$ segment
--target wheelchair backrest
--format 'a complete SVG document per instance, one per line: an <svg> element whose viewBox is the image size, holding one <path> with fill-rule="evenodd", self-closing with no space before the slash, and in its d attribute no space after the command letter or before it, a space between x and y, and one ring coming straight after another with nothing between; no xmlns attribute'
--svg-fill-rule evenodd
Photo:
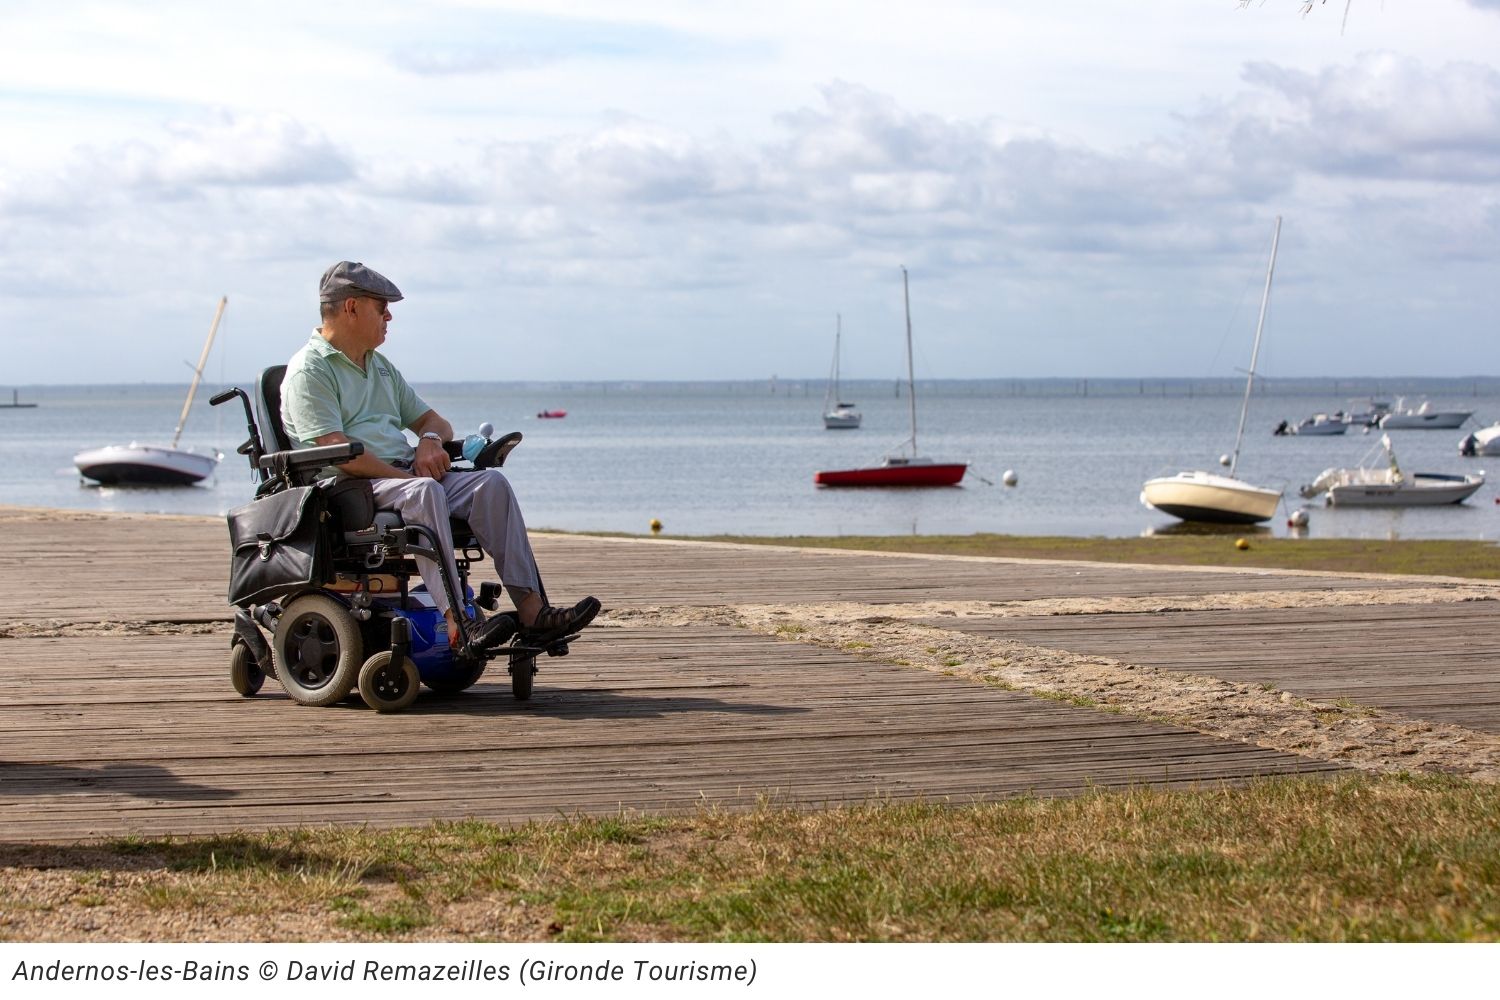
<svg viewBox="0 0 1500 1000"><path fill-rule="evenodd" d="M286 432L281 415L281 389L287 365L274 365L263 370L257 382L256 406L262 431L269 439L266 443L271 451L291 450L293 445Z"/></svg>

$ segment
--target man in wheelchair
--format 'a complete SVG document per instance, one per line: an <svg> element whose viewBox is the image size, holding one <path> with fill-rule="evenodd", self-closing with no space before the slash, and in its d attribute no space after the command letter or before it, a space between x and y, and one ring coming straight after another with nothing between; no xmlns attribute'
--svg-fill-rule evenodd
<svg viewBox="0 0 1500 1000"><path fill-rule="evenodd" d="M360 263L341 261L324 272L319 290L321 325L288 364L281 388L281 417L294 447L317 447L357 440L364 444L364 453L339 467L337 473L371 480L376 508L398 510L406 524L424 524L437 535L437 545L454 573L449 515L465 519L481 546L492 555L498 573L516 608L516 620L524 640L539 645L587 626L601 608L591 596L568 608L551 607L543 601L541 582L517 500L505 475L497 468L455 471L445 445L455 437L452 426L418 396L378 348L386 341L391 304L404 298L395 283ZM450 644L457 648L463 625L459 610L450 606L435 562L417 556L419 572L448 624ZM505 641L514 627L495 615L476 637L483 646ZM414 450L402 430L409 429L419 438Z"/></svg>
<svg viewBox="0 0 1500 1000"><path fill-rule="evenodd" d="M516 496L499 467L520 434L499 438L466 457L450 423L426 404L378 349L386 338L390 304L404 297L392 282L362 264L342 261L327 269L320 284L321 325L285 367L266 369L259 384L259 427L243 390L232 389L214 396L215 406L237 396L245 403L251 438L240 448L262 477L255 502L229 514L232 546L230 601L238 607L230 677L241 695L252 695L272 670L294 699L305 704L330 704L349 693L356 671L361 697L380 710L399 710L412 702L419 681L439 691L457 691L475 682L489 657L508 654L516 697L529 697L536 654L566 655L568 644L601 610L593 596L566 608L548 605ZM477 601L467 589L467 567L487 550L517 610L483 618L477 608L495 609L496 586L486 582ZM426 603L408 589L409 568L413 566L425 585ZM269 648L254 623L276 632ZM454 458L468 458L473 468L455 468ZM361 667L357 662L368 649L377 650ZM402 430L418 436L413 447Z"/></svg>

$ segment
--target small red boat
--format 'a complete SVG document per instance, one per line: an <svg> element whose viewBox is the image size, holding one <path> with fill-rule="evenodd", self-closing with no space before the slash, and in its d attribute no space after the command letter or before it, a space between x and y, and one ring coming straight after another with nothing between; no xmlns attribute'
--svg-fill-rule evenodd
<svg viewBox="0 0 1500 1000"><path fill-rule="evenodd" d="M814 484L826 486L955 486L966 473L967 463L936 463L929 459L892 457L879 466L858 469L823 471L815 473Z"/></svg>
<svg viewBox="0 0 1500 1000"><path fill-rule="evenodd" d="M566 417L568 411L564 410L545 410L537 413L537 419L558 419Z"/></svg>

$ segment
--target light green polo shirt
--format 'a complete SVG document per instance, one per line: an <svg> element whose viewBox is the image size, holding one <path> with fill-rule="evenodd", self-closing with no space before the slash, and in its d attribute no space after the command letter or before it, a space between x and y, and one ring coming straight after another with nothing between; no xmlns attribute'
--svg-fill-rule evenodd
<svg viewBox="0 0 1500 1000"><path fill-rule="evenodd" d="M413 459L415 450L402 431L431 409L380 352L371 350L363 370L333 346L315 329L307 344L290 359L282 385L281 415L287 434L296 447L313 447L316 438L336 431L365 445L366 451L387 462Z"/></svg>

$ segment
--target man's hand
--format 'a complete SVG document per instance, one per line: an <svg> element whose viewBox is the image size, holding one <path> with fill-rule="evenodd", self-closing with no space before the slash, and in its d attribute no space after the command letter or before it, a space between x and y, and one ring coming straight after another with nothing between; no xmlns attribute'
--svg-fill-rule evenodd
<svg viewBox="0 0 1500 1000"><path fill-rule="evenodd" d="M441 480L451 466L451 460L440 442L431 438L421 438L418 442L412 468L413 473L418 476Z"/></svg>

